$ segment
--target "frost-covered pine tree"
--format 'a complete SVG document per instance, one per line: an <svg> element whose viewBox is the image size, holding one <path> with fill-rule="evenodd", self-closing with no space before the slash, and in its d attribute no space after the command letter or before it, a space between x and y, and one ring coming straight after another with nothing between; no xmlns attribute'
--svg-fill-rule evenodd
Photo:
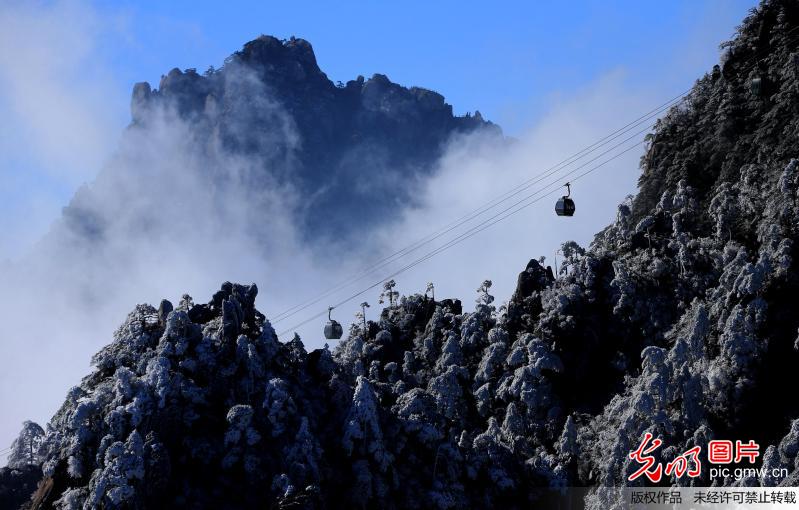
<svg viewBox="0 0 799 510"><path fill-rule="evenodd" d="M388 489L388 481L386 475L390 468L393 461L393 457L383 439L377 400L371 384L367 378L358 376L349 413L347 417L342 441L342 445L347 455L353 458L353 474L356 480L354 488L357 492L356 498L363 504L374 497L383 497Z"/></svg>
<svg viewBox="0 0 799 510"><path fill-rule="evenodd" d="M399 292L395 290L396 282L392 279L384 282L382 293L380 294L378 303L383 304L388 300L389 306L393 307L398 300L399 296Z"/></svg>
<svg viewBox="0 0 799 510"><path fill-rule="evenodd" d="M21 431L18 436L12 443L10 452L8 455L8 466L14 468L19 468L28 465L40 465L43 460L43 453L41 449L45 435L44 429L36 423L31 421L25 421Z"/></svg>

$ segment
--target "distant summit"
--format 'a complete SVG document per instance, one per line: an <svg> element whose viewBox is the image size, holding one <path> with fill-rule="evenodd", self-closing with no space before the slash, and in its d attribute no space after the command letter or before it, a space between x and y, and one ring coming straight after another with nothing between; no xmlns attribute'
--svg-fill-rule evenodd
<svg viewBox="0 0 799 510"><path fill-rule="evenodd" d="M417 87L407 88L392 82L383 74L374 74L369 80L361 76L344 84L335 85L319 67L311 43L299 38L284 40L262 35L228 58L220 70L209 69L203 75L192 69L185 70L173 69L163 77L154 91L147 82L134 85L131 104L133 128L146 129L153 112L165 108L176 110L182 118L191 122L200 138L219 134L226 150L248 158L257 157L263 161L262 173L253 175L252 187L267 186L268 178L276 178L278 183L292 185L307 201L299 219L314 234L334 231L346 236L355 221L360 226L384 222L394 207L414 200L409 184L416 178L430 174L447 141L453 136L484 129L501 137L501 130L480 115L455 116L440 93Z"/></svg>

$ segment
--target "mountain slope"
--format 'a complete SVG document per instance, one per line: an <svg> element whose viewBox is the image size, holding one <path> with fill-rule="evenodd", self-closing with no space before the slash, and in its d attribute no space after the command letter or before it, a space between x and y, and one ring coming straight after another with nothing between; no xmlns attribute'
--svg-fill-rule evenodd
<svg viewBox="0 0 799 510"><path fill-rule="evenodd" d="M762 465L789 469L788 478L710 479L706 470L697 478L667 478L665 484L797 485L799 407L784 391L799 357L799 317L795 313L799 178L799 11L795 2L770 0L752 12L725 50L724 64L697 81L689 100L666 115L655 129L642 169L639 195L620 206L617 219L586 250L571 242L563 246L565 262L557 279L533 259L520 275L516 293L497 310L487 281L480 287L474 313L463 313L459 300L434 301L423 294L403 297L383 310L378 320L354 326L337 349L306 352L299 339L281 345L267 319L254 308L256 287L225 284L207 305L194 304L188 296L176 307L139 305L115 334L115 341L94 357L95 371L74 388L48 428L43 480L32 507L143 507L240 508L261 504L279 508L438 508L542 506L555 488L589 486L585 506L598 509L611 508L635 466L628 457L648 431L669 445L656 454L663 462L712 438L754 440L762 445ZM762 94L754 94L751 85L759 75Z"/></svg>

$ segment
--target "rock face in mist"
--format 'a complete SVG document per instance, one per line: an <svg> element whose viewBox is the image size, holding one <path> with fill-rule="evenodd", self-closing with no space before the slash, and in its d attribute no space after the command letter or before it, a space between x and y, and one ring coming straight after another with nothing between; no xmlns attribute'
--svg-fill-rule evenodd
<svg viewBox="0 0 799 510"><path fill-rule="evenodd" d="M189 125L189 135L200 142L194 152L224 152L231 158L248 161L252 166L243 184L252 192L285 186L300 197L295 218L305 225L307 233L314 236L345 236L362 233L364 228L391 219L391 213L412 201L415 182L429 175L451 137L480 130L490 131L501 137L500 129L476 114L456 117L442 95L419 87L406 88L390 81L385 75L375 74L369 79L359 78L335 85L318 66L311 44L303 39L282 40L262 35L228 58L221 69L198 74L195 70L172 70L162 78L156 91L147 83L136 84L131 98L132 130L157 131L166 111ZM213 180L223 182L236 176L226 163ZM79 199L74 205L79 217L86 214Z"/></svg>
<svg viewBox="0 0 799 510"><path fill-rule="evenodd" d="M637 467L628 457L648 431L665 442L655 456L664 462L713 438L759 442L763 467L788 469L788 479L750 478L736 482L745 485L798 484L799 408L788 387L799 358L799 316L796 312L799 203L799 77L797 3L766 1L745 20L736 39L726 46L723 65L697 82L689 100L662 119L651 136L638 196L619 206L618 217L585 249L571 242L563 245L564 262L556 279L534 260L519 277L518 289L506 304L496 308L488 281L479 287L475 312L465 313L452 301L436 302L421 294L403 297L363 327L355 325L338 347L307 352L298 338L281 344L267 319L254 308L256 287L226 284L207 304L195 304L187 297L175 307L136 306L109 345L93 357L94 371L72 390L46 430L42 482L32 501L33 508L240 508L260 506L279 508L528 508L541 506L553 488L588 486L587 508L612 508L619 489ZM732 484L732 479L710 481L706 467L699 478L664 478L665 484ZM253 58L278 43L261 41L249 50ZM294 77L313 75L309 62L292 67ZM762 95L754 96L749 86L756 73L763 81ZM183 100L192 112L198 99L189 93ZM175 80L210 81L176 74ZM365 85L352 85L363 101Z"/></svg>

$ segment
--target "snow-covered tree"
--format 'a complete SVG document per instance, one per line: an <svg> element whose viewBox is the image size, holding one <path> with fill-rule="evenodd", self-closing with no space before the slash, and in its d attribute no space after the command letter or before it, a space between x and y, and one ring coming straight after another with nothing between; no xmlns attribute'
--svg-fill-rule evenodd
<svg viewBox="0 0 799 510"><path fill-rule="evenodd" d="M381 305L387 300L390 306L394 306L399 297L399 292L395 290L396 283L393 279L386 281L383 285L383 289L378 301Z"/></svg>
<svg viewBox="0 0 799 510"><path fill-rule="evenodd" d="M41 426L34 422L30 421L25 421L21 430L17 438L12 442L10 451L8 454L8 467L17 468L29 465L40 465L43 460L43 452L41 451L45 433Z"/></svg>

